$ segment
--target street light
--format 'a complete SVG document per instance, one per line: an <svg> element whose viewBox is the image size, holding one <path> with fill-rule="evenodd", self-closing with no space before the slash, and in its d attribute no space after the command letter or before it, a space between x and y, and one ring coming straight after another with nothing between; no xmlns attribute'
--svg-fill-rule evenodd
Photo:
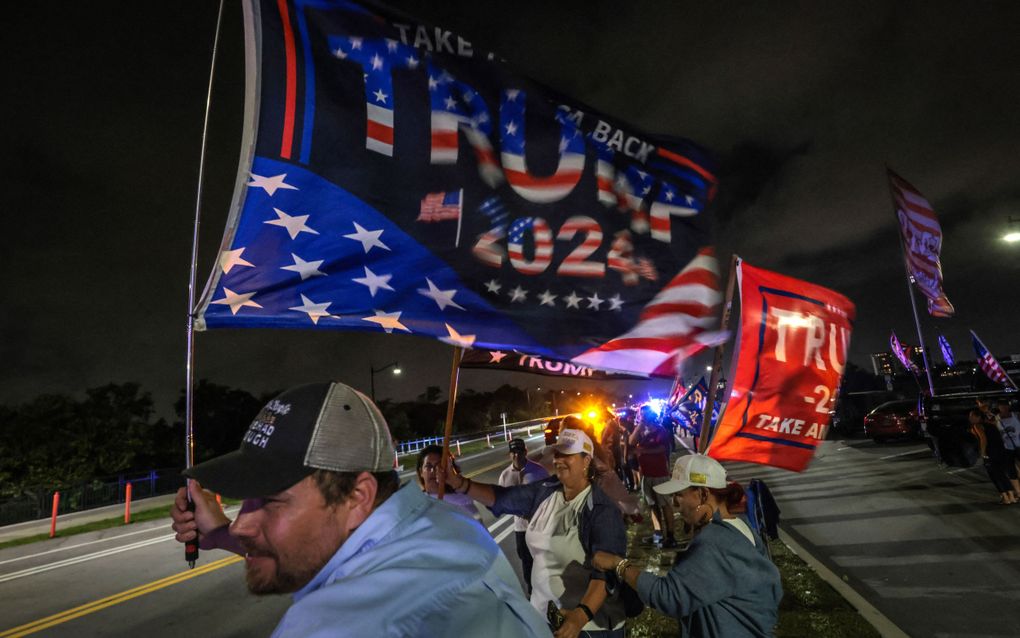
<svg viewBox="0 0 1020 638"><path fill-rule="evenodd" d="M392 374L396 376L401 374L402 370L401 370L399 362L395 361L376 369L370 365L370 377L371 397L374 404L375 402L375 394L374 377L376 373L382 372L388 369L393 368Z"/></svg>

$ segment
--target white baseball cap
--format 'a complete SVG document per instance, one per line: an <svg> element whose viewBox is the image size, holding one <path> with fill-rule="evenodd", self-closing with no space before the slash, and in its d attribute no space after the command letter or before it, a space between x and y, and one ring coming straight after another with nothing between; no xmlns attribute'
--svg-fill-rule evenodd
<svg viewBox="0 0 1020 638"><path fill-rule="evenodd" d="M557 443L551 446L554 451L568 455L582 453L593 455L594 447L592 440L583 431L576 429L563 429L558 436Z"/></svg>
<svg viewBox="0 0 1020 638"><path fill-rule="evenodd" d="M653 487L653 489L660 494L669 495L686 489L690 487L725 488L727 484L726 470L716 460L701 454L691 454L680 457L674 464L671 479Z"/></svg>

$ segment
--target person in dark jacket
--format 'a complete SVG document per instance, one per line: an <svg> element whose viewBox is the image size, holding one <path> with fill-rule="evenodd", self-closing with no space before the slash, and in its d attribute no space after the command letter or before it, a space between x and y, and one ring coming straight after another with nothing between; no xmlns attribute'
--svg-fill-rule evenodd
<svg viewBox="0 0 1020 638"><path fill-rule="evenodd" d="M766 556L763 542L743 519L734 513L743 496L742 489L737 483L727 484L725 471L718 462L704 455L690 454L677 460L670 480L654 488L661 493L671 495L684 520L695 529L695 536L689 548L677 556L677 562L665 576L659 577L630 564L622 555L600 552L595 553L593 564L596 568L613 571L617 578L632 586L646 605L680 621L683 636L697 638L772 637L782 593L779 571Z"/></svg>
<svg viewBox="0 0 1020 638"><path fill-rule="evenodd" d="M1007 451L994 421L994 417L988 409L986 404L979 402L980 407L970 410L968 417L970 431L978 441L979 449L987 474L998 492L1000 497L999 503L1003 505L1017 504L1020 487L1017 479L1018 475L1012 454Z"/></svg>
<svg viewBox="0 0 1020 638"><path fill-rule="evenodd" d="M457 473L454 468L448 467L447 483L458 493L467 494L488 507L496 515L512 514L530 519L525 537L533 558L531 603L543 614L548 613L550 602L558 610L563 624L555 630L555 638L574 638L580 635L593 638L623 638L626 617L622 600L618 597L610 597L606 584L607 573L591 569L591 560L596 552L625 553L626 535L622 516L616 505L601 489L595 480L593 458L595 451L594 443L582 430L564 428L553 447L556 478L519 486L504 487L476 482Z"/></svg>

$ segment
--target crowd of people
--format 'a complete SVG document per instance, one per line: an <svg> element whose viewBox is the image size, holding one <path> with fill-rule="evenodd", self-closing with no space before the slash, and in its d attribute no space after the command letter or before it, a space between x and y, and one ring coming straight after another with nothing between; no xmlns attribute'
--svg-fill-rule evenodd
<svg viewBox="0 0 1020 638"><path fill-rule="evenodd" d="M471 479L451 458L444 467L439 446L423 449L416 465L417 481L402 486L393 467L393 445L383 415L366 396L341 383L322 383L292 388L269 402L255 418L239 450L188 469L189 487L180 489L171 512L177 540L243 554L248 588L254 594L291 593L294 601L274 631L273 636L531 636L614 638L625 636L627 620L646 606L678 619L686 636L770 636L776 623L781 590L778 571L768 559L763 542L741 514L745 493L712 458L696 454L683 454L669 470L671 440L652 410L638 410L629 424L609 414L600 428L578 418L566 418L554 444L530 458L525 440L509 441L509 463L494 485ZM645 571L627 560L626 524L641 516L634 494L640 489L657 531L651 541L666 550L675 544L673 507L694 539L664 576ZM478 503L497 516L512 515L524 586L494 540L481 524ZM236 518L230 522L213 494L245 500Z"/></svg>
<svg viewBox="0 0 1020 638"><path fill-rule="evenodd" d="M969 411L968 418L970 431L978 441L979 452L986 471L999 496L999 504L1008 505L1020 502L1020 420L1007 399L1000 399L993 405L981 400L977 400L977 407Z"/></svg>

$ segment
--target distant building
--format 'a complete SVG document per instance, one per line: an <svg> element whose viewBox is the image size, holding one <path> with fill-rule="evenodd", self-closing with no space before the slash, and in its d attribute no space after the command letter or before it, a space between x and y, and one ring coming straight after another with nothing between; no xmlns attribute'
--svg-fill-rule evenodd
<svg viewBox="0 0 1020 638"><path fill-rule="evenodd" d="M885 352L880 353L874 353L870 355L874 374L878 376L889 375L895 374L896 370L894 366L895 357L891 353Z"/></svg>

